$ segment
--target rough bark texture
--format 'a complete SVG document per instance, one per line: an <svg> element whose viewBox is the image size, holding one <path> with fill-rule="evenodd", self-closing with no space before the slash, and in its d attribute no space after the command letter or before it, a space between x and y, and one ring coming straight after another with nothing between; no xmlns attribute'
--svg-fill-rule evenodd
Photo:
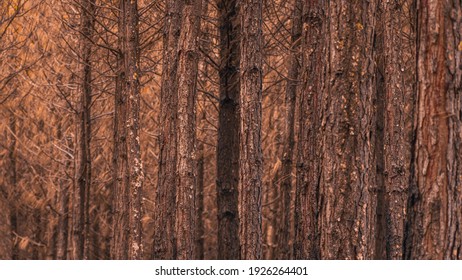
<svg viewBox="0 0 462 280"><path fill-rule="evenodd" d="M383 215L377 215L379 219L384 219L379 222L382 229L384 239L380 243L385 245L380 255L377 251L377 258L396 259L403 259L406 212L410 179L411 151L413 124L416 64L415 55L415 29L414 0L402 0L391 2L381 1L379 11L380 27L381 45L375 50L383 56L378 60L379 76L383 77L383 82L377 85L377 123L383 123L383 132L377 132L377 162L382 164L381 174L379 170L377 176L382 176L378 187L383 189Z"/></svg>
<svg viewBox="0 0 462 280"><path fill-rule="evenodd" d="M197 177L195 150L195 139L196 113L195 109L198 66L199 53L198 52L198 42L200 29L201 7L202 0L191 0L186 2L183 8L182 17L181 32L179 46L179 58L177 79L178 81L178 109L177 158L177 167L178 173L176 191L176 239L177 259L195 259L195 221L196 175Z"/></svg>
<svg viewBox="0 0 462 280"><path fill-rule="evenodd" d="M176 80L178 65L178 47L180 34L181 18L181 14L184 5L183 1L173 0L168 0L166 8L166 15L163 38L164 42L163 57L163 66L160 105L160 117L161 128L159 140L160 149L158 179L156 194L155 209L155 221L154 225L155 229L153 245L153 259L176 259L176 241L175 224L176 198L177 154L176 150L177 144L177 108L178 98L177 93L178 85Z"/></svg>
<svg viewBox="0 0 462 280"><path fill-rule="evenodd" d="M291 33L291 45L290 54L288 60L288 69L285 102L285 119L281 174L280 182L280 186L282 218L278 229L277 240L278 251L277 256L280 259L292 259L292 252L289 240L291 239L291 204L292 182L293 157L295 142L295 114L297 90L299 83L299 76L301 59L300 46L303 21L302 17L303 13L303 0L295 0L292 20L293 20Z"/></svg>
<svg viewBox="0 0 462 280"><path fill-rule="evenodd" d="M318 202L320 177L319 179L321 156L319 145L320 119L323 115L319 112L325 89L325 73L328 61L326 56L327 48L325 44L326 40L323 36L327 30L327 4L323 1L310 1L303 4L302 11L303 15L302 54L302 85L300 90L299 109L299 119L297 169L295 208L295 226L294 259L320 259L318 224Z"/></svg>
<svg viewBox="0 0 462 280"><path fill-rule="evenodd" d="M90 149L91 137L91 125L92 81L92 44L90 41L93 33L95 12L95 5L94 0L82 0L80 3L81 7L80 60L81 67L80 74L81 79L80 84L80 100L78 106L79 110L77 118L76 147L76 160L75 189L73 193L73 207L72 250L71 259L87 259L88 255L89 211L89 196L91 185L91 153Z"/></svg>
<svg viewBox="0 0 462 280"><path fill-rule="evenodd" d="M239 122L240 118L239 111L239 75L238 71L240 60L240 52L239 39L240 29L238 1L234 0L227 1L223 0L218 1L220 32L220 67L219 71L220 81L220 95L217 152L217 180L218 234L218 259L239 259L240 254L239 243L239 224L238 201L239 167Z"/></svg>
<svg viewBox="0 0 462 280"><path fill-rule="evenodd" d="M115 140L116 146L114 150L118 153L115 158L115 165L116 177L114 181L114 204L113 237L111 259L142 259L141 228L141 193L144 176L141 159L139 134L140 86L139 81L140 77L139 60L140 56L138 36L138 14L137 1L127 0L120 0L119 5L120 10L119 25L119 49L120 55L118 79L118 87L116 91Z"/></svg>
<svg viewBox="0 0 462 280"><path fill-rule="evenodd" d="M372 47L375 25L376 1L308 1L304 18L304 58L305 84L301 102L301 111L307 110L305 130L301 128L298 187L297 204L301 212L297 220L299 227L295 253L297 258L345 259L370 259L374 257L375 244L376 202L375 115L373 103L375 96L375 78L374 53ZM327 33L326 43L321 42Z"/></svg>
<svg viewBox="0 0 462 280"><path fill-rule="evenodd" d="M416 140L415 144L414 181L416 188L411 199L411 214L412 220L410 232L411 236L407 257L413 259L460 259L462 255L461 209L462 196L460 191L462 170L461 163L461 118L462 64L461 53L462 17L461 2L456 0L419 0L418 5L417 74L418 82L416 109Z"/></svg>
<svg viewBox="0 0 462 280"><path fill-rule="evenodd" d="M329 7L329 60L327 72L326 88L327 92L320 102L322 111L321 126L323 133L321 143L322 148L320 176L320 208L318 225L321 231L320 241L321 259L370 259L374 257L375 241L376 194L375 127L375 114L373 104L375 96L375 66L372 44L374 35L377 1L331 1Z"/></svg>
<svg viewBox="0 0 462 280"><path fill-rule="evenodd" d="M262 96L262 0L241 0L240 5L241 35L240 46L240 117L240 147L239 170L240 174L239 189L239 228L241 259L260 259L262 255L262 225L261 206L262 172L263 168L261 142Z"/></svg>

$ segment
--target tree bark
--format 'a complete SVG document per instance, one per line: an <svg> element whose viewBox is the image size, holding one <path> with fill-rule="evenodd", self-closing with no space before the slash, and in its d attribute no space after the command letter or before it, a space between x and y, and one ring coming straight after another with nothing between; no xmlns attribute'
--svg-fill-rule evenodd
<svg viewBox="0 0 462 280"><path fill-rule="evenodd" d="M379 14L381 43L376 50L383 57L378 60L379 75L383 76L383 84L377 85L377 122L383 123L383 132L377 132L377 147L377 162L383 162L383 172L376 175L381 176L384 191L383 204L383 219L380 223L384 231L383 237L385 245L385 252L378 258L395 259L403 259L406 212L411 171L410 172L413 132L414 94L416 89L415 82L416 67L415 50L415 20L414 13L415 9L413 0L401 0L393 2L380 2Z"/></svg>
<svg viewBox="0 0 462 280"><path fill-rule="evenodd" d="M246 260L262 258L262 216L261 209L262 169L263 171L261 140L262 98L262 0L241 0L240 5L240 19L241 29L240 52L240 118L240 143L239 172L240 176L239 187L239 230L241 258Z"/></svg>
<svg viewBox="0 0 462 280"><path fill-rule="evenodd" d="M69 181L64 179L60 180L58 193L57 194L57 210L59 214L58 218L56 238L56 258L59 260L64 260L68 259L69 224L69 214L70 208L69 191L73 185L73 181L67 182ZM72 163L72 158L69 154L64 155L65 161L65 165L62 171L62 175L60 176L65 176L67 170L71 169ZM67 147L66 138L63 137L62 126L61 124L58 124L57 139L61 142L65 142ZM70 143L70 148L72 148L73 141L69 141Z"/></svg>
<svg viewBox="0 0 462 280"><path fill-rule="evenodd" d="M282 204L282 212L281 221L278 229L277 242L278 250L277 257L280 259L292 259L292 252L290 244L291 232L291 205L292 181L293 159L295 140L295 114L297 90L299 83L299 76L301 59L300 54L302 28L303 0L295 0L292 21L293 19L291 34L291 46L288 61L288 69L285 102L285 121L281 172L280 189Z"/></svg>
<svg viewBox="0 0 462 280"><path fill-rule="evenodd" d="M156 193L155 208L156 217L154 223L155 231L153 245L153 259L176 259L176 234L175 230L176 204L177 149L177 136L178 86L177 79L179 42L181 21L181 15L184 5L183 1L175 0L167 0L166 15L163 38L164 43L163 52L163 65L160 104L160 111L159 122L161 126L159 141L160 150L159 161L158 180Z"/></svg>
<svg viewBox="0 0 462 280"><path fill-rule="evenodd" d="M240 118L238 106L240 97L239 78L240 53L239 38L240 34L239 9L237 5L237 0L220 0L218 4L220 31L220 67L219 71L220 83L220 95L218 129L217 160L217 175L216 188L217 192L218 234L218 259L240 259L239 238L238 188L239 180L239 126Z"/></svg>
<svg viewBox="0 0 462 280"><path fill-rule="evenodd" d="M327 93L321 99L322 152L321 157L319 205L320 209L318 225L320 229L320 256L324 259L370 259L374 258L375 242L375 222L377 202L375 142L375 123L376 119L373 102L375 97L375 73L374 52L372 46L374 36L377 1L355 1L331 1L328 9L330 20L328 31L329 37L329 55L326 84Z"/></svg>
<svg viewBox="0 0 462 280"><path fill-rule="evenodd" d="M140 70L139 65L140 55L138 31L138 12L137 1L129 0L120 0L119 35L119 47L120 55L118 79L118 88L116 94L116 117L115 142L118 155L115 159L115 169L117 173L114 182L114 215L113 228L114 232L112 250L112 259L141 259L143 254L141 239L141 194L144 177L141 158L139 132L140 126L139 112L140 108Z"/></svg>
<svg viewBox="0 0 462 280"><path fill-rule="evenodd" d="M461 57L462 43L462 9L460 1L452 0L439 1L433 0L419 0L418 7L417 71L418 84L416 108L416 134L414 168L414 177L415 189L411 199L411 216L410 243L407 247L409 251L407 257L413 259L462 259L462 234L460 226L462 222L462 215L460 210L462 206L462 196L460 190L462 170L462 165L460 148L461 142L461 100L459 95L462 91L462 61Z"/></svg>
<svg viewBox="0 0 462 280"><path fill-rule="evenodd" d="M81 8L80 30L81 34L80 39L80 64L81 68L80 73L80 102L78 106L79 110L77 124L78 126L76 135L77 139L76 152L76 179L73 203L73 214L72 255L72 259L82 260L88 258L89 209L89 196L91 185L91 118L92 88L92 44L91 40L94 26L95 8L95 4L94 0L82 0L80 4Z"/></svg>
<svg viewBox="0 0 462 280"><path fill-rule="evenodd" d="M320 119L322 118L321 103L325 97L325 90L327 61L327 38L322 35L327 33L327 22L328 4L323 1L309 1L303 5L302 54L302 86L300 91L299 108L299 119L297 167L295 208L295 228L294 255L295 259L320 259L320 236L318 223L319 211L319 194L320 190L321 152L323 147L319 146L322 135Z"/></svg>
<svg viewBox="0 0 462 280"><path fill-rule="evenodd" d="M375 243L375 218L377 205L375 143L375 116L373 103L375 96L375 78L374 53L372 47L375 25L376 1L308 1L304 16L304 84L300 102L300 139L297 186L296 217L297 229L295 258L350 259L370 259L374 257Z"/></svg>
<svg viewBox="0 0 462 280"><path fill-rule="evenodd" d="M195 258L195 212L196 180L197 173L196 166L195 146L196 112L195 108L196 100L196 92L199 54L198 43L200 28L201 8L202 0L185 1L182 13L182 17L181 32L179 44L179 57L177 81L178 83L178 102L177 165L178 173L176 191L176 232L177 236L176 240L177 258L186 260Z"/></svg>
<svg viewBox="0 0 462 280"><path fill-rule="evenodd" d="M195 249L196 247L195 258L199 260L204 260L204 236L205 234L203 218L204 210L204 183L205 185L204 176L205 159L204 144L200 142L197 149L198 158L197 163L197 179L196 202L196 231L195 235L196 241Z"/></svg>

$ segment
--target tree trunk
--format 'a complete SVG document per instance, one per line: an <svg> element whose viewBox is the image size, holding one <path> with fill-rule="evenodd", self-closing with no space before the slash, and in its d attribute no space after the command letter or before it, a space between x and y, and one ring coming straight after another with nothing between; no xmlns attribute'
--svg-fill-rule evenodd
<svg viewBox="0 0 462 280"><path fill-rule="evenodd" d="M201 108L199 121L197 125L197 129L198 133L196 133L197 141L197 153L198 157L197 162L197 179L196 202L196 253L195 258L202 261L205 257L205 225L204 221L205 217L205 200L206 166L206 150L204 146L205 139L200 133L206 131L207 123L207 102L204 95L200 100L198 94L196 103L197 103L196 107ZM211 32L210 27L207 22L201 20L200 49L207 53L211 52ZM209 75L210 71L209 63L204 59L200 59L199 64L198 85L202 85L202 88L207 89L210 85ZM201 13L203 18L209 16L209 8L211 8L213 3L204 1ZM198 139L201 135L203 139Z"/></svg>
<svg viewBox="0 0 462 280"><path fill-rule="evenodd" d="M91 125L92 81L92 42L90 41L93 33L95 12L95 5L94 0L81 0L81 21L80 52L81 66L80 75L81 79L80 84L80 94L79 113L77 122L78 126L76 135L77 139L76 152L76 189L74 193L73 208L73 213L72 258L79 260L88 258L89 208L89 194L91 186L91 153L90 149L91 137Z"/></svg>
<svg viewBox="0 0 462 280"><path fill-rule="evenodd" d="M372 47L374 37L376 1L315 1L308 2L305 10L304 61L304 84L300 104L300 139L296 221L298 225L296 243L296 258L349 259L370 259L374 257L375 241L375 218L377 205L375 143L375 116L373 103L375 96L375 78L374 53Z"/></svg>
<svg viewBox="0 0 462 280"><path fill-rule="evenodd" d="M179 44L179 58L177 78L178 86L178 102L177 167L178 173L176 191L176 239L177 259L195 259L195 209L196 181L197 169L196 171L195 144L196 114L195 109L198 66L199 53L198 46L198 41L200 29L201 7L202 0L186 1L183 8L182 17L181 32Z"/></svg>
<svg viewBox="0 0 462 280"><path fill-rule="evenodd" d="M239 230L241 258L246 260L262 258L262 217L261 208L262 172L263 168L261 143L262 95L262 0L242 0L240 4L240 19L241 29L240 52L240 132L240 165L239 170L240 174L239 189L239 213L240 217Z"/></svg>
<svg viewBox="0 0 462 280"><path fill-rule="evenodd" d="M141 194L144 177L142 168L139 133L140 125L139 115L140 107L140 75L139 62L140 56L138 32L138 12L137 1L129 0L120 0L119 35L119 47L120 55L118 79L118 87L116 91L116 110L115 149L119 156L115 158L116 177L114 181L114 211L115 209L113 227L114 232L112 250L112 259L142 259L141 232Z"/></svg>
<svg viewBox="0 0 462 280"><path fill-rule="evenodd" d="M462 234L461 230L462 218L461 210L462 196L460 190L462 170L462 165L460 148L461 142L461 119L462 65L461 53L462 49L462 9L460 1L454 0L419 0L418 5L417 72L418 84L416 110L416 134L414 168L414 181L416 188L411 199L411 210L412 226L410 230L411 238L408 248L408 258L415 259L462 259Z"/></svg>
<svg viewBox="0 0 462 280"><path fill-rule="evenodd" d="M204 260L204 235L205 235L203 218L204 210L204 174L205 160L204 143L200 142L197 149L198 158L197 163L197 179L196 202L196 235L195 233L196 242L195 249L196 247L195 258L199 260Z"/></svg>
<svg viewBox="0 0 462 280"><path fill-rule="evenodd" d="M184 5L183 1L175 0L169 0L167 3L164 31L163 64L159 123L161 124L161 130L159 140L160 149L158 179L156 194L155 209L156 214L154 224L155 229L153 245L153 259L176 259L176 235L175 231L176 201L177 151L177 117L178 97L177 95L178 85L176 80L178 67L178 55L181 19L181 14Z"/></svg>
<svg viewBox="0 0 462 280"><path fill-rule="evenodd" d="M57 195L57 210L59 214L58 219L57 227L56 248L56 258L59 260L65 260L69 257L68 254L69 225L69 212L70 208L69 199L69 191L72 186L72 180L70 184L67 180L60 180L59 185L59 189ZM61 172L61 176L65 176L67 170L71 169L72 163L72 158L69 154L64 155L65 159L65 165ZM64 146L68 146L63 136L62 125L58 123L57 139L61 142L66 143ZM72 144L70 144L70 148L72 148ZM73 140L68 142L73 143Z"/></svg>
<svg viewBox="0 0 462 280"><path fill-rule="evenodd" d="M299 82L300 62L300 45L302 29L303 0L295 0L293 14L293 19L291 35L291 46L288 61L288 69L285 102L285 121L281 171L280 188L282 206L281 221L278 230L278 242L277 240L278 252L277 257L280 259L292 259L292 252L290 244L291 234L291 204L292 182L293 158L293 152L295 144L295 132L294 134L295 118L296 96Z"/></svg>
<svg viewBox="0 0 462 280"><path fill-rule="evenodd" d="M377 202L375 143L376 116L374 111L375 87L375 65L372 44L374 39L375 21L377 1L331 1L329 7L330 22L328 31L329 37L329 57L326 84L327 91L321 101L322 153L321 157L319 206L321 219L317 222L322 231L320 235L320 256L324 259L370 259L374 258L375 242L375 222Z"/></svg>
<svg viewBox="0 0 462 280"><path fill-rule="evenodd" d="M240 119L238 107L240 95L238 67L240 63L240 55L239 36L240 32L239 13L237 4L237 0L222 0L218 2L220 33L220 59L221 59L219 72L220 82L220 95L218 129L217 160L217 178L216 185L217 191L218 235L218 259L239 259L240 255L239 242L238 186L239 180L239 123Z"/></svg>
<svg viewBox="0 0 462 280"><path fill-rule="evenodd" d="M327 11L328 4L323 1L316 0L304 4L302 8L303 14L302 55L302 86L300 90L299 106L298 145L295 209L295 226L294 259L320 259L320 245L319 240L320 236L318 224L319 210L319 198L321 162L321 146L318 146L321 138L321 116L320 107L324 97L327 62L327 39L324 35L327 31Z"/></svg>
<svg viewBox="0 0 462 280"><path fill-rule="evenodd" d="M378 173L382 178L384 194L383 200L384 208L381 226L385 225L384 232L386 254L382 254L381 258L394 259L402 259L405 231L405 224L410 178L411 151L414 103L415 83L415 21L413 0L401 0L393 2L380 1L379 19L381 26L379 27L381 32L378 36L382 36L381 45L375 50L383 57L378 62L379 72L383 79L383 84L377 85L377 122L383 123L383 132L377 132L377 163L382 162L383 168L383 173Z"/></svg>

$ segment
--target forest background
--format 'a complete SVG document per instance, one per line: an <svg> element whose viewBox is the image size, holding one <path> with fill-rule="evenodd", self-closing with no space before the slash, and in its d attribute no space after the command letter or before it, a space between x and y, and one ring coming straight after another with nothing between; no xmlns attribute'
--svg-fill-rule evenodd
<svg viewBox="0 0 462 280"><path fill-rule="evenodd" d="M0 259L462 259L462 129L462 2L458 0L173 0L1 0L0 11Z"/></svg>

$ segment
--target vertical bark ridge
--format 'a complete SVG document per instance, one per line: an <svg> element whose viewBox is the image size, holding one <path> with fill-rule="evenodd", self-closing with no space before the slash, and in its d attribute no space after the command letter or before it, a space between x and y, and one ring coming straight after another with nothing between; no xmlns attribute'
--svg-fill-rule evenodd
<svg viewBox="0 0 462 280"><path fill-rule="evenodd" d="M421 0L418 7L418 19L417 74L418 82L416 116L416 138L414 172L417 194L415 203L412 209L415 218L411 230L412 238L409 257L413 259L460 259L461 237L460 227L461 219L461 195L458 189L461 171L460 156L457 152L460 147L461 100L459 94L461 90L461 56L460 52L461 30L461 6L460 1L445 0L447 1Z"/></svg>

